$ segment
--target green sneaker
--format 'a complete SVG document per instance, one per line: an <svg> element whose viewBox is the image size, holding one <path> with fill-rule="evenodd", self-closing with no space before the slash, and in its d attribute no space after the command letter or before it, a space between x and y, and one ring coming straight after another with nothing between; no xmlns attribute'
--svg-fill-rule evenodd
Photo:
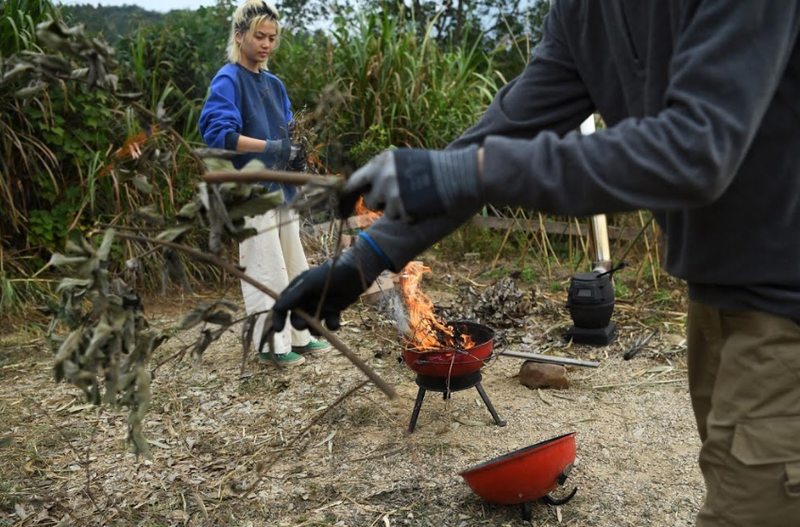
<svg viewBox="0 0 800 527"><path fill-rule="evenodd" d="M319 340L311 339L307 345L303 346L292 346L292 352L298 354L315 353L326 352L332 350L331 345L326 342Z"/></svg>
<svg viewBox="0 0 800 527"><path fill-rule="evenodd" d="M273 365L277 364L281 366L290 367L298 366L304 363L306 359L296 353L292 352L284 354L275 354L274 356L267 352L258 354L258 360L261 362Z"/></svg>

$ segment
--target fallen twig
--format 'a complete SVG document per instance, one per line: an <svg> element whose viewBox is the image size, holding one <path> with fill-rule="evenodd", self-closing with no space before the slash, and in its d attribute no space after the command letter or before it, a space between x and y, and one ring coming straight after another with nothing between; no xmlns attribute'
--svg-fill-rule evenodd
<svg viewBox="0 0 800 527"><path fill-rule="evenodd" d="M626 383L603 385L593 386L593 389L607 389L611 388L632 387L636 387L652 385L666 384L675 383L686 382L686 379L672 379L674 380L652 381L646 381L638 383Z"/></svg>

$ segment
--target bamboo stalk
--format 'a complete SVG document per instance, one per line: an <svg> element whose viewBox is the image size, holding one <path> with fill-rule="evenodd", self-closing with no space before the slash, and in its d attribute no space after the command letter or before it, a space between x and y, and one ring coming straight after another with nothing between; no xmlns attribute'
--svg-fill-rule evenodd
<svg viewBox="0 0 800 527"><path fill-rule="evenodd" d="M587 241L584 237L580 228L580 224L578 218L573 218L576 228L576 236L580 243L582 252L581 257L577 262L573 270L577 270L580 265L584 259L588 259L589 253L590 252L589 245ZM587 233L587 238L589 235Z"/></svg>
<svg viewBox="0 0 800 527"><path fill-rule="evenodd" d="M513 223L510 223L506 231L505 235L496 255L492 263L490 270L494 270L499 260L507 242L509 238L513 227Z"/></svg>
<svg viewBox="0 0 800 527"><path fill-rule="evenodd" d="M650 243L646 232L643 233L643 238L645 245L647 258L650 264L653 283L654 289L658 292L658 280L656 266L651 249ZM643 216L642 211L638 211L638 215L643 232L646 231L646 223Z"/></svg>

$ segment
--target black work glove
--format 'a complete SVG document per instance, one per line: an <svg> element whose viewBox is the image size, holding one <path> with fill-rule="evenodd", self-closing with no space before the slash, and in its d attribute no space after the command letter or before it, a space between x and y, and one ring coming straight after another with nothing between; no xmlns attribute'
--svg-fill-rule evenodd
<svg viewBox="0 0 800 527"><path fill-rule="evenodd" d="M340 199L340 208L350 208L357 200L357 196L363 194L365 205L372 210L382 210L390 219L400 219L410 223L428 218L445 215L464 207L481 203L477 155L477 145L465 149L444 151L413 149L388 150L372 159L369 163L352 174L347 183ZM342 215L347 216L350 211L342 210Z"/></svg>
<svg viewBox="0 0 800 527"><path fill-rule="evenodd" d="M290 155L287 169L291 171L296 172L305 172L306 168L306 155L305 148L300 146L292 145L290 149Z"/></svg>
<svg viewBox="0 0 800 527"><path fill-rule="evenodd" d="M320 305L319 317L330 330L337 330L340 326L340 312L356 301L382 271L389 267L389 262L372 247L361 234L351 249L341 254L337 261L329 260L319 266L304 272L293 279L273 306L273 330L280 332L285 326L288 312L295 309L302 309L314 317ZM292 313L290 318L292 326L298 329L311 329L312 333L318 334L301 318Z"/></svg>

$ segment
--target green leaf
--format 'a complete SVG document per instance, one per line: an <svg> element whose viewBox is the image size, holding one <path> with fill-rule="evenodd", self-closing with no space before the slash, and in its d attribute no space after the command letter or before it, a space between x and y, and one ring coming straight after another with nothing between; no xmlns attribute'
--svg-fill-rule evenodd
<svg viewBox="0 0 800 527"><path fill-rule="evenodd" d="M38 82L31 86L16 91L14 95L19 98L30 98L36 95L41 92L46 88L46 83Z"/></svg>
<svg viewBox="0 0 800 527"><path fill-rule="evenodd" d="M191 230L191 227L177 227L166 230L160 233L159 234L156 239L173 242L182 236L182 235Z"/></svg>
<svg viewBox="0 0 800 527"><path fill-rule="evenodd" d="M206 329L201 334L193 349L193 355L196 357L201 358L205 351L215 339L211 331Z"/></svg>
<svg viewBox="0 0 800 527"><path fill-rule="evenodd" d="M257 229L250 227L246 228L243 228L231 234L231 238L236 241L241 243L243 241L253 236L256 236L258 233Z"/></svg>
<svg viewBox="0 0 800 527"><path fill-rule="evenodd" d="M183 316L179 324L179 329L183 330L187 330L192 328L199 324L203 321L203 317L208 307L201 305L190 311Z"/></svg>
<svg viewBox="0 0 800 527"><path fill-rule="evenodd" d="M245 166L240 169L241 172L251 172L262 171L266 169L265 165L262 160L256 159L251 159Z"/></svg>
<svg viewBox="0 0 800 527"><path fill-rule="evenodd" d="M283 204L284 198L282 190L280 190L264 195L256 197L240 205L234 207L229 210L229 217L233 220L242 219L247 216L258 216L276 208Z"/></svg>
<svg viewBox="0 0 800 527"><path fill-rule="evenodd" d="M222 326L230 326L233 321L232 315L225 311L216 311L207 313L204 317L204 321L208 323L217 325Z"/></svg>
<svg viewBox="0 0 800 527"><path fill-rule="evenodd" d="M67 359L80 348L81 344L85 334L85 330L77 330L72 332L71 332L61 345L54 360L55 365L58 365Z"/></svg>
<svg viewBox="0 0 800 527"><path fill-rule="evenodd" d="M186 204L176 215L179 219L181 219L189 221L193 220L197 217L198 209L198 205L193 202Z"/></svg>
<svg viewBox="0 0 800 527"><path fill-rule="evenodd" d="M57 288L58 292L71 289L77 288L90 287L94 280L92 279L63 278L60 282Z"/></svg>
<svg viewBox="0 0 800 527"><path fill-rule="evenodd" d="M83 358L87 361L96 360L95 354L113 337L115 332L113 328L104 322L100 322L95 326L91 340L84 353ZM120 326L117 330L121 332L122 328Z"/></svg>
<svg viewBox="0 0 800 527"><path fill-rule="evenodd" d="M133 177L132 182L136 189L141 192L148 195L152 193L153 189L152 185L150 184L145 176L141 174L137 174Z"/></svg>
<svg viewBox="0 0 800 527"><path fill-rule="evenodd" d="M75 265L83 264L89 260L89 258L84 256L80 256L68 257L58 253L54 253L51 257L49 264L56 267Z"/></svg>
<svg viewBox="0 0 800 527"><path fill-rule="evenodd" d="M137 210L135 214L145 220L151 223L158 225L164 225L166 221L163 215L159 213L154 205L148 205Z"/></svg>
<svg viewBox="0 0 800 527"><path fill-rule="evenodd" d="M208 171L212 172L219 171L234 171L235 169L232 162L230 160L218 158L205 158L203 161Z"/></svg>
<svg viewBox="0 0 800 527"><path fill-rule="evenodd" d="M98 258L102 261L106 261L108 259L115 235L115 230L110 228L105 232L100 248L99 247L97 254Z"/></svg>

